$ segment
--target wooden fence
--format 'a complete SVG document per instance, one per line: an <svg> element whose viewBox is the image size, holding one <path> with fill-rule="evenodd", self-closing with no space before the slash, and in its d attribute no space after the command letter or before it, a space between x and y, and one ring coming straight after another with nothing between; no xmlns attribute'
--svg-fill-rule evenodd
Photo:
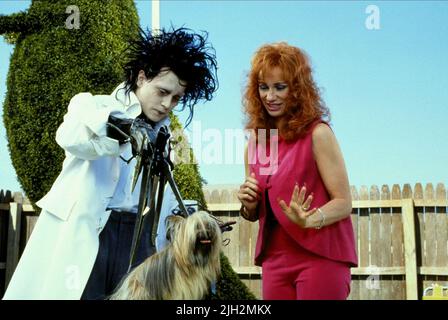
<svg viewBox="0 0 448 320"><path fill-rule="evenodd" d="M352 187L353 211L351 216L356 238L359 267L352 269L352 290L349 299L421 299L424 289L435 283L448 286L448 237L447 194L444 184L438 184L435 189L432 184L427 184L424 189L419 182L413 189L407 183L402 189L397 185L393 185L391 190L388 185L358 188ZM234 220L238 221L232 231L224 234L231 241L223 249L239 276L257 296L261 298L261 268L253 266L253 258L258 227L258 223L250 223L239 216L240 205L237 199L237 186L217 189L212 186L205 186L204 191L210 210L223 221ZM0 196L0 297L1 297L34 226L37 216L32 207L21 194L1 191Z"/></svg>
<svg viewBox="0 0 448 320"><path fill-rule="evenodd" d="M22 193L18 192L12 193L9 191L0 190L0 195L0 297L2 297L5 289L14 271L20 256L33 229L38 217L28 199L23 197Z"/></svg>
<svg viewBox="0 0 448 320"><path fill-rule="evenodd" d="M446 286L448 282L448 252L447 246L448 236L447 195L445 186L439 183L435 189L432 184L427 184L425 188L418 182L412 191L410 184L405 184L402 189L397 185L393 185L391 190L386 184L381 187L373 186L369 189L363 185L358 191L355 187L351 187L353 204L352 219L357 245L358 267L352 269L352 282L350 299L374 300L381 299L421 299L424 289L435 283ZM239 221L233 231L227 235L231 243L224 249L234 268L255 294L261 297L261 269L253 266L253 260L258 224L248 222L241 218L238 213L240 206L236 196L238 187L218 190L205 187L205 196L211 211L222 219Z"/></svg>

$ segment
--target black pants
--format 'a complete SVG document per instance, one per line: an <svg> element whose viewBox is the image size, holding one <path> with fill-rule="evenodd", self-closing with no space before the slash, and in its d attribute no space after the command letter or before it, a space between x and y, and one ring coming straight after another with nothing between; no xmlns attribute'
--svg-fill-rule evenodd
<svg viewBox="0 0 448 320"><path fill-rule="evenodd" d="M108 221L100 234L99 243L99 251L92 271L83 293L81 299L86 300L93 300L104 299L111 295L127 271L129 264L130 252L136 218L136 214L124 212L118 212L112 211ZM137 249L135 266L141 263L148 257L155 253L156 249L150 245L150 231L146 222L142 233L139 248Z"/></svg>

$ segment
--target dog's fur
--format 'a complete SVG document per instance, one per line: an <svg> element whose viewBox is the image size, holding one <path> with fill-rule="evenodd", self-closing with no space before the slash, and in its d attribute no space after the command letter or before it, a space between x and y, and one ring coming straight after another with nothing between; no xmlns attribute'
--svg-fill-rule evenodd
<svg viewBox="0 0 448 320"><path fill-rule="evenodd" d="M215 281L220 273L220 261L219 257L221 242L221 231L215 219L208 212L201 211L193 214L187 218L176 216L170 216L167 220L167 235L171 243L166 248L147 259L126 276L110 299L117 300L189 300L202 299L209 291L211 283Z"/></svg>

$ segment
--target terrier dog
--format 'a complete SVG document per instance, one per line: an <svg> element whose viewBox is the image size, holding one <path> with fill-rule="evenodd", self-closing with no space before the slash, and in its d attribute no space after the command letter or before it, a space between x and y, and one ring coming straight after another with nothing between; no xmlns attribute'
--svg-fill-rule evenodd
<svg viewBox="0 0 448 320"><path fill-rule="evenodd" d="M220 261L219 257L222 240L220 228L215 218L205 211L199 211L185 218L173 215L167 218L167 237L170 241L169 245L161 251L149 257L126 276L109 299L116 300L195 300L204 298L209 291L211 283L215 281L220 273Z"/></svg>

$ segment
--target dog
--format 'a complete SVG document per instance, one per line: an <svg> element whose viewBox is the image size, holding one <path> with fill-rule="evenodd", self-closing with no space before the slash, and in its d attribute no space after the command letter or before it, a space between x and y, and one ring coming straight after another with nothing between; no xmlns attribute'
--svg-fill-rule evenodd
<svg viewBox="0 0 448 320"><path fill-rule="evenodd" d="M185 218L176 215L168 216L167 221L167 238L171 241L169 245L159 252L151 256L125 276L118 288L111 296L110 300L196 300L203 299L210 290L211 283L215 282L220 273L220 251L222 242L221 229L216 219L207 212L199 211Z"/></svg>

